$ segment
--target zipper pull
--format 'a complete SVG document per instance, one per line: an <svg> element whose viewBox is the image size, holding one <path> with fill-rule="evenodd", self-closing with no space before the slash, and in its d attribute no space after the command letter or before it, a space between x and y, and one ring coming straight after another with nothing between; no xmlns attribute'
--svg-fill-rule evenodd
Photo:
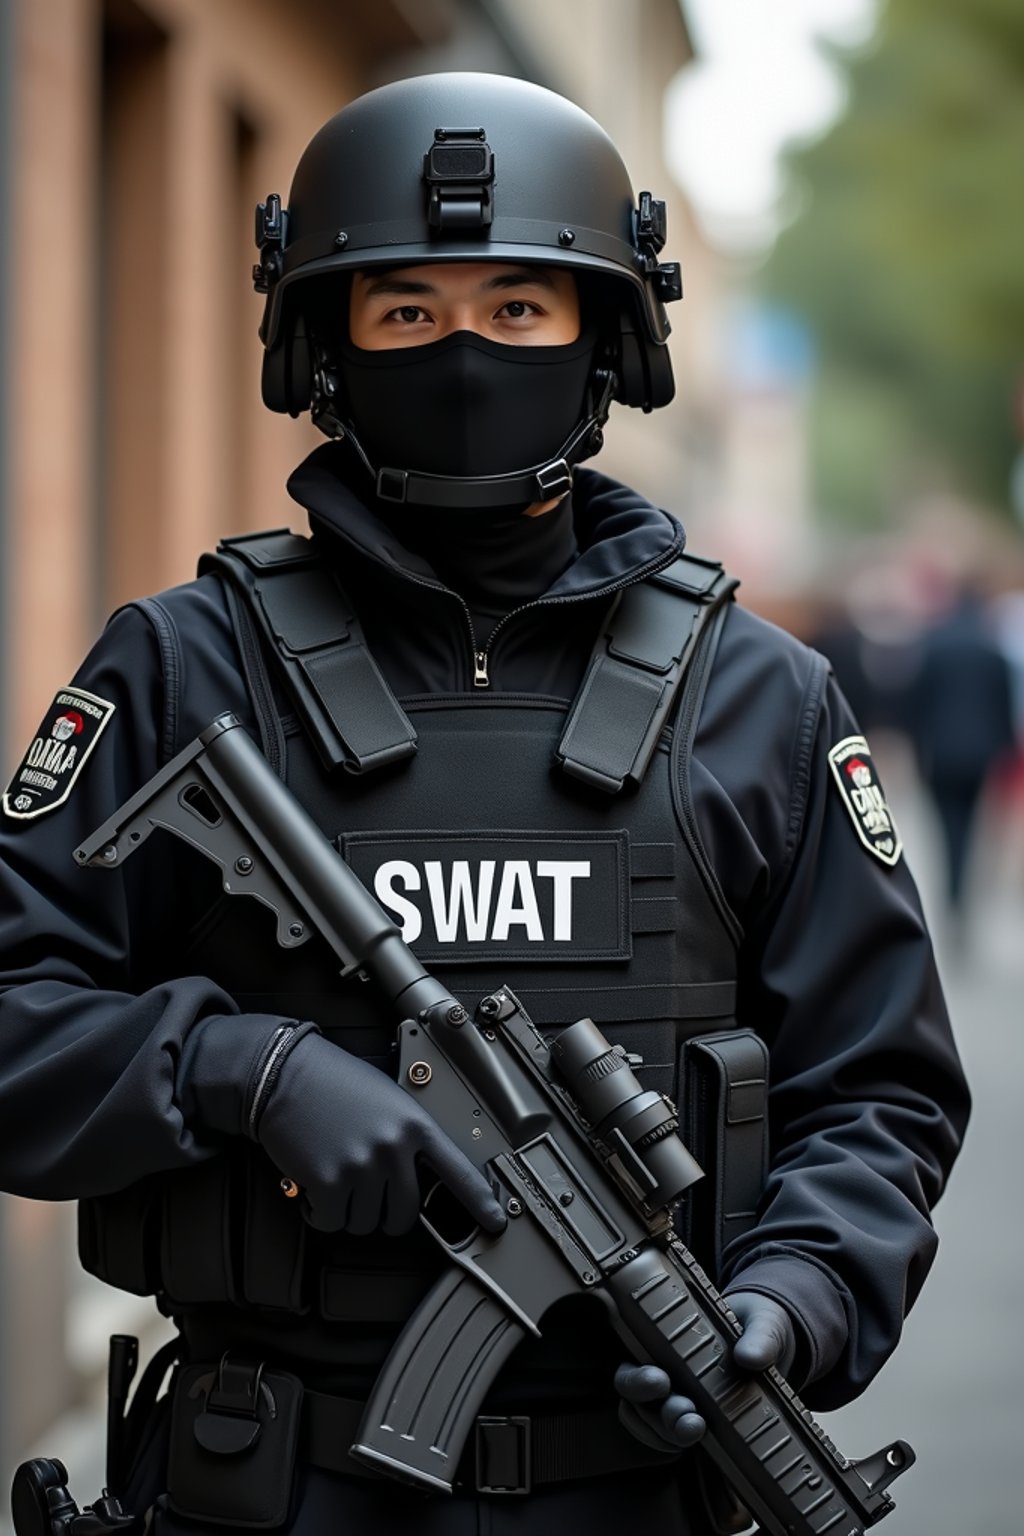
<svg viewBox="0 0 1024 1536"><path fill-rule="evenodd" d="M484 688L489 687L488 660L486 651L479 651L474 653L475 666L474 679L474 687Z"/></svg>

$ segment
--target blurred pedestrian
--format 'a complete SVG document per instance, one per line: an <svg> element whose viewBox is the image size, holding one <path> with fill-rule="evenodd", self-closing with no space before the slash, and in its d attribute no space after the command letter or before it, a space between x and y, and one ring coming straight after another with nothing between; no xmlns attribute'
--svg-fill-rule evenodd
<svg viewBox="0 0 1024 1536"><path fill-rule="evenodd" d="M1024 590L1015 589L1003 592L994 598L989 608L996 643L1006 658L1011 674L1015 728L1019 747L1024 751Z"/></svg>
<svg viewBox="0 0 1024 1536"><path fill-rule="evenodd" d="M920 666L911 695L907 724L915 747L921 776L933 797L941 825L947 864L947 893L951 912L957 920L962 919L972 833L983 792L995 765L1015 748L1015 735L1011 671L1005 656L996 642L977 593L966 587L949 612L926 634Z"/></svg>

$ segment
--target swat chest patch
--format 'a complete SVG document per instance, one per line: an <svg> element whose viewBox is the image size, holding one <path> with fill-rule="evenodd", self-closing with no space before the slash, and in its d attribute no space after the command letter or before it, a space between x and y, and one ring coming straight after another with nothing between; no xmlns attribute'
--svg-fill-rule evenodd
<svg viewBox="0 0 1024 1536"><path fill-rule="evenodd" d="M115 709L113 704L83 690L72 687L58 692L37 733L3 794L2 804L5 814L16 819L31 819L54 809L66 801L86 761Z"/></svg>
<svg viewBox="0 0 1024 1536"><path fill-rule="evenodd" d="M339 840L344 857L400 928L404 938L423 962L489 963L562 960L572 962L629 959L632 951L629 917L629 850L627 833L619 830L602 834L527 832L348 834Z"/></svg>
<svg viewBox="0 0 1024 1536"><path fill-rule="evenodd" d="M845 738L832 747L827 757L844 803L850 815L862 844L883 863L889 866L895 865L902 850L902 843L880 785L867 742L862 735Z"/></svg>

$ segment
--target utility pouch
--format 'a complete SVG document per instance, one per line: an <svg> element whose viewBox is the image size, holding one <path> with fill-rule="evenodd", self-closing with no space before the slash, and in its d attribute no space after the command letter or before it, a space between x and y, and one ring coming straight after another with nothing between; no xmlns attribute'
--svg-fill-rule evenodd
<svg viewBox="0 0 1024 1536"><path fill-rule="evenodd" d="M216 1303L236 1300L232 1244L233 1222L232 1195L238 1181L230 1153L224 1153L189 1168L175 1171L166 1181L162 1208L160 1267L163 1286L170 1300L183 1305Z"/></svg>
<svg viewBox="0 0 1024 1536"><path fill-rule="evenodd" d="M685 1043L682 1073L686 1143L707 1174L690 1190L687 1211L687 1241L702 1263L716 1278L720 1275L722 1255L729 1242L754 1226L768 1167L768 1050L763 1040L750 1029L724 1031L692 1039Z"/></svg>
<svg viewBox="0 0 1024 1536"><path fill-rule="evenodd" d="M151 1295L161 1289L159 1265L162 1176L156 1175L140 1180L123 1190L81 1200L78 1209L78 1243L80 1260L84 1268L107 1284L138 1295Z"/></svg>
<svg viewBox="0 0 1024 1536"><path fill-rule="evenodd" d="M303 1392L302 1383L296 1376L225 1355L218 1365L195 1364L182 1371L176 1379L172 1409L168 1469L168 1503L173 1512L187 1519L238 1528L271 1529L283 1525L288 1516L294 1481Z"/></svg>
<svg viewBox="0 0 1024 1536"><path fill-rule="evenodd" d="M242 1285L245 1301L248 1305L299 1313L306 1310L303 1287L308 1226L297 1207L299 1202L282 1198L280 1175L261 1149L253 1149L247 1163L242 1264Z"/></svg>

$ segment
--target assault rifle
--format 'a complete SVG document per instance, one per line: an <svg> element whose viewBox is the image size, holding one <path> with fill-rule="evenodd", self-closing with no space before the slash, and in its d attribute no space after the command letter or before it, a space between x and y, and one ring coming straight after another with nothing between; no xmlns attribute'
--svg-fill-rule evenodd
<svg viewBox="0 0 1024 1536"><path fill-rule="evenodd" d="M393 923L275 774L234 716L225 713L210 726L74 852L78 863L116 869L158 827L170 830L219 865L226 893L252 895L274 911L278 943L292 949L316 933L330 946L344 974L361 973L375 982L398 1018L399 1079L488 1178L511 1219L499 1237L468 1229L468 1218L439 1185L425 1201L421 1220L452 1261L400 1334L372 1391L350 1455L417 1486L450 1491L461 1451L488 1387L507 1357L561 1296L592 1292L604 1299L618 1333L637 1360L662 1366L676 1391L691 1397L708 1425L704 1446L747 1509L770 1536L858 1536L894 1508L886 1488L915 1458L902 1440L857 1463L843 1457L775 1368L754 1375L734 1367L731 1352L741 1326L702 1268L673 1232L672 1207L701 1171L680 1140L675 1109L666 1097L640 1087L621 1046L612 1046L589 1018L570 1025L549 1041L536 1029L511 991L503 987L477 1003L473 1016L419 963Z"/></svg>

